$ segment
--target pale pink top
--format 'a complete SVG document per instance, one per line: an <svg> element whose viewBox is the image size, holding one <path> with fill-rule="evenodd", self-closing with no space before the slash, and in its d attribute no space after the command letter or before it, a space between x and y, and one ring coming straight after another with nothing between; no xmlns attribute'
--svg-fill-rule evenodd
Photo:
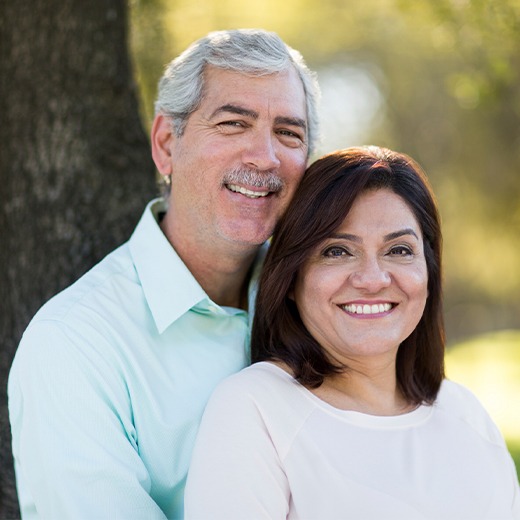
<svg viewBox="0 0 520 520"><path fill-rule="evenodd" d="M444 381L434 406L422 406L404 415L384 417L337 409L319 399L277 366L269 363L258 363L225 380L217 389L207 407L195 448L186 489L185 512L187 520L217 520L294 519L317 520L353 519L439 520L520 519L520 504L518 480L512 459L497 428L476 398L466 389L450 381Z"/></svg>

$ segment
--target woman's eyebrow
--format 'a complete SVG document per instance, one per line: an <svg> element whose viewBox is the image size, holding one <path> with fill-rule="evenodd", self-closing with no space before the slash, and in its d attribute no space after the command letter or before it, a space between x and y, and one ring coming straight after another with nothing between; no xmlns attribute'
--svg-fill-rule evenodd
<svg viewBox="0 0 520 520"><path fill-rule="evenodd" d="M402 236L410 235L415 237L417 239L419 238L416 233L412 228L406 228L404 229L390 233L384 236L385 241L389 241L393 240Z"/></svg>
<svg viewBox="0 0 520 520"><path fill-rule="evenodd" d="M362 241L361 237L360 237L356 235L345 233L335 233L331 235L331 238L336 239L342 239L358 243L361 243Z"/></svg>
<svg viewBox="0 0 520 520"><path fill-rule="evenodd" d="M383 237L385 241L390 241L400 237L409 235L414 237L418 239L417 233L411 228L405 228L388 234ZM362 238L356 235L351 234L347 233L335 233L331 235L331 238L338 239L342 239L353 242L357 243L361 243L363 242Z"/></svg>

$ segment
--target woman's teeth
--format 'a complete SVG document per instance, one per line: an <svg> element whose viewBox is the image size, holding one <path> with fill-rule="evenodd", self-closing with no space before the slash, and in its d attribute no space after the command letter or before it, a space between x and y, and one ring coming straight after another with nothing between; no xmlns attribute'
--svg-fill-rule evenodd
<svg viewBox="0 0 520 520"><path fill-rule="evenodd" d="M341 306L345 311L354 314L361 314L365 315L376 314L387 312L392 308L392 304L388 303L382 304L371 304L373 305L366 304L362 305L352 304Z"/></svg>

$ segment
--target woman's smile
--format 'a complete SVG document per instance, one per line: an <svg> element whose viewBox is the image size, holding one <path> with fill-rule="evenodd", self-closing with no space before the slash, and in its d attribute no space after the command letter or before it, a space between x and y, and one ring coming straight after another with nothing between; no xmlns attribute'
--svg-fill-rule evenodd
<svg viewBox="0 0 520 520"><path fill-rule="evenodd" d="M361 317L361 316L380 317L388 314L395 305L391 303L359 302L355 302L346 304L340 306L343 310L349 314L354 315Z"/></svg>

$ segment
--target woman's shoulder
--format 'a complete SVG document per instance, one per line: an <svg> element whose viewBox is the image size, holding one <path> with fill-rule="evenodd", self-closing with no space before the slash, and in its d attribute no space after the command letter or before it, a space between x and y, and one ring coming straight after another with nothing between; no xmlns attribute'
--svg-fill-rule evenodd
<svg viewBox="0 0 520 520"><path fill-rule="evenodd" d="M219 383L213 395L227 394L225 395L260 396L284 395L296 391L296 387L299 385L289 373L276 363L268 362L259 362L253 364L230 376L229 376Z"/></svg>
<svg viewBox="0 0 520 520"><path fill-rule="evenodd" d="M442 383L436 401L437 405L448 408L459 413L472 413L481 411L485 411L483 405L475 394L467 387L459 383L449 379L445 379Z"/></svg>
<svg viewBox="0 0 520 520"><path fill-rule="evenodd" d="M436 408L443 411L451 416L454 420L461 421L480 435L489 441L496 444L503 444L503 438L499 430L490 415L476 395L469 389L461 384L445 378L442 384L435 404Z"/></svg>
<svg viewBox="0 0 520 520"><path fill-rule="evenodd" d="M303 424L316 408L312 401L308 399L300 384L285 370L278 365L270 362L258 362L223 380L217 387L212 395L206 408L206 414L218 414L237 417L249 417L262 422L272 432L280 430L289 432Z"/></svg>

